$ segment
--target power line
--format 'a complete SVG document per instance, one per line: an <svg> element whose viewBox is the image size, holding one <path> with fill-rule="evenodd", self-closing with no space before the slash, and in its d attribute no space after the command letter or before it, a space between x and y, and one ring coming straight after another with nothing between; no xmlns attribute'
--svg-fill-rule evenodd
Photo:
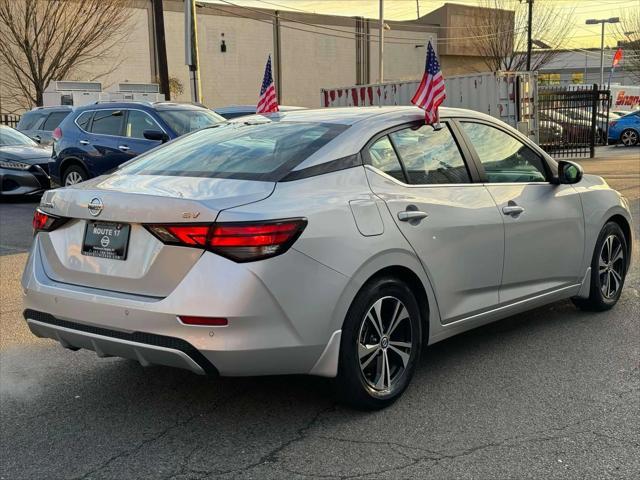
<svg viewBox="0 0 640 480"><path fill-rule="evenodd" d="M482 35L478 35L458 37L438 37L437 42L454 40L472 40L482 38L490 38L505 34L512 34L521 33L527 29L522 27L520 31L516 30L500 31ZM351 31L315 24L294 19L280 15L281 20L300 24L324 30L333 31L343 34L354 34ZM259 14L275 18L275 15L267 12L236 4L227 0L216 0L228 5L253 12ZM406 41L388 42L386 43L405 44L410 45L417 41L424 41L424 38L417 38L413 39L405 37L384 36L388 39L399 40L404 40ZM208 8L218 8L209 3ZM370 33L369 36L375 39L376 35ZM350 37L342 37L336 36L340 38L352 38ZM404 25L409 28L411 25ZM407 43L406 40L413 40ZM292 28L290 26L286 28Z"/></svg>

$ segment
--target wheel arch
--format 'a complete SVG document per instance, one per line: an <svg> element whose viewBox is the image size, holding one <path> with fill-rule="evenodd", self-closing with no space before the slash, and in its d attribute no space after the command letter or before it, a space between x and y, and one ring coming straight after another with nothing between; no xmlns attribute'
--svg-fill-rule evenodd
<svg viewBox="0 0 640 480"><path fill-rule="evenodd" d="M63 181L64 175L67 169L74 165L78 166L82 168L89 174L89 170L86 165L82 160L77 157L66 157L61 163L59 172L60 176L60 180Z"/></svg>
<svg viewBox="0 0 640 480"><path fill-rule="evenodd" d="M619 225L625 236L627 247L627 270L630 265L632 253L632 242L633 244L632 231L631 226L629 222L623 215L619 214L615 214L609 218L605 224L609 222L613 222Z"/></svg>
<svg viewBox="0 0 640 480"><path fill-rule="evenodd" d="M386 252L370 260L354 273L337 304L334 313L331 331L342 329L349 309L358 293L370 282L382 276L393 276L400 279L406 283L414 294L419 304L423 329L423 341L428 345L430 336L433 332L433 327L440 323L439 312L434 291L430 282L418 258L405 250L396 250Z"/></svg>

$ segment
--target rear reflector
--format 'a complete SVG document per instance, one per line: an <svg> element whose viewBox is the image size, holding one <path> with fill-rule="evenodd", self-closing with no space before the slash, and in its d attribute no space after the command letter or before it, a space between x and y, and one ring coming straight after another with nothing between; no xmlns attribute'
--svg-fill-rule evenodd
<svg viewBox="0 0 640 480"><path fill-rule="evenodd" d="M258 222L243 222L206 225L183 225L179 224L169 225L147 225L146 228L163 243L175 245L205 248L237 262L245 262L268 258L284 253L295 241L305 228L307 223L305 219L289 219L285 220Z"/></svg>
<svg viewBox="0 0 640 480"><path fill-rule="evenodd" d="M228 325L228 321L226 318L214 317L183 316L178 316L179 320L184 324L190 325L211 326L224 326Z"/></svg>
<svg viewBox="0 0 640 480"><path fill-rule="evenodd" d="M39 209L35 210L32 225L35 233L42 231L51 231L57 228L66 222L68 219L61 217L56 216L46 213Z"/></svg>

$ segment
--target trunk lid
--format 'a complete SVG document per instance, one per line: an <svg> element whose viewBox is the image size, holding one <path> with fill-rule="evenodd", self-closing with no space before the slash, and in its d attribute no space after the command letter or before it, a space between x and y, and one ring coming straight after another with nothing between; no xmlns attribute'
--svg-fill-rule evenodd
<svg viewBox="0 0 640 480"><path fill-rule="evenodd" d="M40 233L39 247L46 274L55 281L99 289L157 297L168 296L203 254L202 249L165 245L145 229L144 224L157 223L213 223L221 210L262 200L272 193L276 183L242 180L142 175L117 175L94 179L73 187L49 191L43 196L40 209L50 213L72 219L63 226L49 233ZM130 225L126 259L118 260L86 255L82 253L86 229L94 222L104 222ZM96 216L91 213L88 205L98 199L103 207Z"/></svg>

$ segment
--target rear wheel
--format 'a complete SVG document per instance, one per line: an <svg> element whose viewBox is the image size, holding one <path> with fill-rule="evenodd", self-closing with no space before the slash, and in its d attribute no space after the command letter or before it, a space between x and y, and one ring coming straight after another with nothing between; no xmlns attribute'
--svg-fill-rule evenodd
<svg viewBox="0 0 640 480"><path fill-rule="evenodd" d="M628 264L627 256L628 250L625 236L619 225L614 222L608 222L601 231L593 254L591 266L591 274L590 295L587 299L573 298L574 303L583 310L602 311L610 309L617 303L623 288Z"/></svg>
<svg viewBox="0 0 640 480"><path fill-rule="evenodd" d="M626 146L634 146L638 144L639 140L639 134L636 130L632 129L625 129L621 134L620 139L621 143Z"/></svg>
<svg viewBox="0 0 640 480"><path fill-rule="evenodd" d="M87 172L81 166L73 165L65 170L63 177L63 186L69 186L77 184L87 180L89 178Z"/></svg>
<svg viewBox="0 0 640 480"><path fill-rule="evenodd" d="M391 277L383 277L368 283L358 294L350 308L342 330L339 371L336 381L339 395L343 401L357 408L370 410L383 408L391 404L404 392L413 375L421 349L421 320L417 301L408 286L399 280Z"/></svg>

